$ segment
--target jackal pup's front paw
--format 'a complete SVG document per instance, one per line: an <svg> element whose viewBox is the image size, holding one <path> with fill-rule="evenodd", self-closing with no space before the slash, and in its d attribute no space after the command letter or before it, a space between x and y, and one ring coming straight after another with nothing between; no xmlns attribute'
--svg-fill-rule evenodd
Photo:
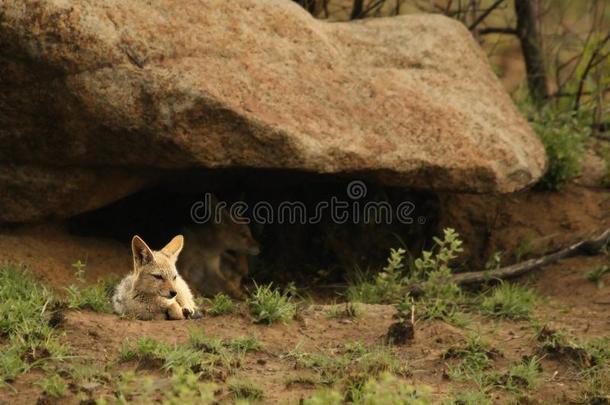
<svg viewBox="0 0 610 405"><path fill-rule="evenodd" d="M199 310L195 308L191 308L183 307L182 310L184 317L188 319L199 319L203 317L203 314Z"/></svg>

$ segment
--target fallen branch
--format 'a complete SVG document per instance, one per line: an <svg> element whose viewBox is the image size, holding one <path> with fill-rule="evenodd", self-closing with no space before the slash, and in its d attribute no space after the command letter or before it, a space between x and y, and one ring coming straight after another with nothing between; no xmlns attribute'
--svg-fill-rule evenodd
<svg viewBox="0 0 610 405"><path fill-rule="evenodd" d="M587 239L574 244L568 247L542 257L528 260L508 266L493 270L469 272L460 273L453 275L452 281L459 285L468 285L480 283L491 280L501 280L515 277L536 269L542 266L550 264L562 259L578 255L585 254L589 255L599 253L606 246L610 243L610 229L608 229L600 235L591 239ZM421 285L415 284L408 287L409 292L415 295L419 294L423 291Z"/></svg>

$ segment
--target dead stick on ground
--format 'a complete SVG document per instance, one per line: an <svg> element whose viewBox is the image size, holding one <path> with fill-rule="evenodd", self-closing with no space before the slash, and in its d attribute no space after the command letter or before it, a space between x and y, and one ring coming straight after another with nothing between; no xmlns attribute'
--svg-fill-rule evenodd
<svg viewBox="0 0 610 405"><path fill-rule="evenodd" d="M453 280L456 284L463 285L476 284L495 279L505 279L515 277L556 261L581 254L595 254L600 252L610 241L610 228L596 237L581 241L568 247L542 257L528 260L509 266L493 270L458 273L453 276ZM409 289L414 295L422 292L421 286L417 285L410 285Z"/></svg>

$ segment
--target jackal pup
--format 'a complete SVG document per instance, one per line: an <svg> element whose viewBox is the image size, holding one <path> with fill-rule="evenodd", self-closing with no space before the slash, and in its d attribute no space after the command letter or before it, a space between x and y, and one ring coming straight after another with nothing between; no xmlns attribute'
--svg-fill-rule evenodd
<svg viewBox="0 0 610 405"><path fill-rule="evenodd" d="M178 265L182 273L189 282L199 293L210 296L223 291L236 298L242 297L241 284L242 278L248 275L248 267L246 255L258 255L260 250L259 244L253 237L247 224L239 223L232 218L226 209L221 209L221 222L214 222L201 225L191 225L183 229L184 234L189 238L189 243L179 260Z"/></svg>
<svg viewBox="0 0 610 405"><path fill-rule="evenodd" d="M182 235L175 236L161 251L152 251L140 237L136 235L132 240L132 249L134 265L133 272L125 277L117 287L113 299L114 310L117 314L145 320L158 319L171 319L200 318L201 314L194 302L192 294L188 286L178 273L175 264L183 247L184 239Z"/></svg>

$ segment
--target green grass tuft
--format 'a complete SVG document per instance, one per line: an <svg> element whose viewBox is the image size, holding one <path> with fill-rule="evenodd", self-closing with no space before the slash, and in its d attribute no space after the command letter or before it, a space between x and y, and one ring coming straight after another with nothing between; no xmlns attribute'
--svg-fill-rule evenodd
<svg viewBox="0 0 610 405"><path fill-rule="evenodd" d="M291 321L294 317L296 313L296 306L292 301L292 297L286 293L282 293L278 288L273 288L272 283L268 285L260 286L256 285L254 292L248 301L250 312L255 322L260 323L272 324L278 321L287 322Z"/></svg>
<svg viewBox="0 0 610 405"><path fill-rule="evenodd" d="M493 401L489 398L485 392L481 391L465 391L455 396L449 400L443 401L441 405L493 405Z"/></svg>
<svg viewBox="0 0 610 405"><path fill-rule="evenodd" d="M0 348L3 354L0 358L0 384L12 381L19 375L28 371L32 368L41 366L50 361L64 355L65 349L59 342L56 331L49 325L50 311L54 298L50 290L34 280L29 273L20 268L13 266L0 267L0 335L3 339Z"/></svg>
<svg viewBox="0 0 610 405"><path fill-rule="evenodd" d="M531 316L536 304L537 298L533 291L524 287L506 282L502 282L499 286L493 288L491 292L484 296L481 303L481 309L483 313L489 316L516 320L519 319L529 319Z"/></svg>
<svg viewBox="0 0 610 405"><path fill-rule="evenodd" d="M610 266L600 266L600 267L587 273L586 275L586 279L591 282L596 284L596 286L600 289L605 286L604 277L610 273Z"/></svg>
<svg viewBox="0 0 610 405"><path fill-rule="evenodd" d="M357 302L347 302L343 304L334 304L329 307L325 316L329 319L344 318L359 318L363 315L364 311L364 307Z"/></svg>
<svg viewBox="0 0 610 405"><path fill-rule="evenodd" d="M541 382L541 373L540 360L535 356L524 359L520 362L512 363L504 373L496 374L490 376L495 386L501 388L514 392L518 392L534 388Z"/></svg>
<svg viewBox="0 0 610 405"><path fill-rule="evenodd" d="M463 346L451 348L442 356L446 359L459 359L458 363L454 365L450 365L448 369L448 374L451 379L458 381L471 381L475 383L479 389L483 389L488 384L486 372L492 365L494 359L498 353L491 348L490 344L482 339L479 335L471 334L466 340Z"/></svg>
<svg viewBox="0 0 610 405"><path fill-rule="evenodd" d="M57 374L53 374L42 379L39 384L43 390L44 393L50 396L55 398L59 398L63 396L67 388L67 384L62 377Z"/></svg>
<svg viewBox="0 0 610 405"><path fill-rule="evenodd" d="M255 383L249 380L235 378L231 378L227 383L227 387L229 391L233 396L237 400L260 401L264 397L264 393L262 389L258 387Z"/></svg>
<svg viewBox="0 0 610 405"><path fill-rule="evenodd" d="M108 291L107 285L103 282L100 282L95 285L82 288L72 285L65 288L68 295L67 298L67 304L69 309L84 309L96 312L112 313L111 297Z"/></svg>
<svg viewBox="0 0 610 405"><path fill-rule="evenodd" d="M206 312L213 316L217 316L235 313L237 310L237 306L231 298L226 294L222 293L218 293L211 299L208 298L204 299L206 306Z"/></svg>

